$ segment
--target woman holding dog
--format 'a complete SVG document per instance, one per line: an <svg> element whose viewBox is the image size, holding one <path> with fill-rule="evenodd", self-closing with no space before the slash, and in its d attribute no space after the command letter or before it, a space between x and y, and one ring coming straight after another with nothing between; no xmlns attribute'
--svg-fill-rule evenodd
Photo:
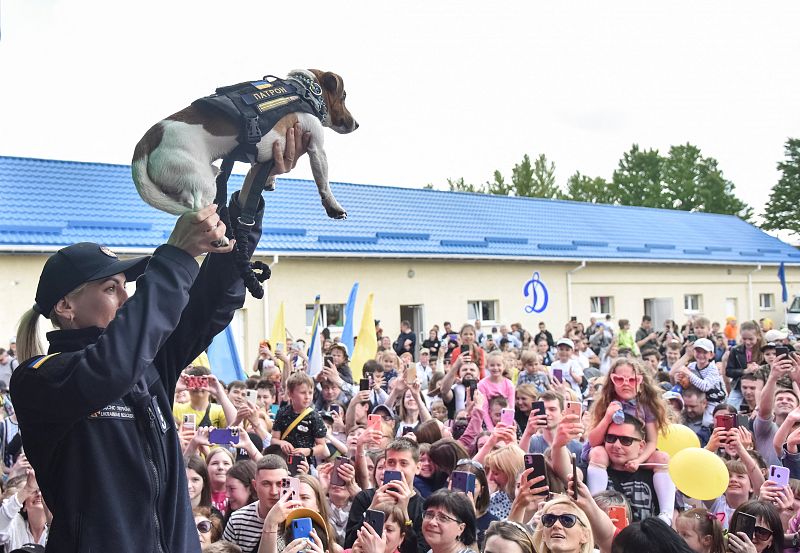
<svg viewBox="0 0 800 553"><path fill-rule="evenodd" d="M53 514L48 551L115 551L121 553L147 551L200 552L200 543L190 507L186 477L171 405L177 380L182 371L232 319L234 311L243 305L245 289L234 264L233 243L223 246L217 242L227 231L213 205L180 216L168 240L149 257L121 261L110 249L86 242L63 248L46 261L38 285L34 307L23 315L17 335L19 359L26 359L12 375L11 386L26 454L36 473L45 501ZM287 172L307 146L307 137L295 139L296 128L287 132L285 153L274 144L275 174ZM48 333L47 355L38 342L38 320L44 314L58 330ZM260 237L264 205L262 201L256 223L249 229L248 252L251 256ZM230 205L230 220L236 223L242 201L235 192ZM128 301L125 283L139 277L136 294ZM194 258L208 253L200 268Z"/></svg>

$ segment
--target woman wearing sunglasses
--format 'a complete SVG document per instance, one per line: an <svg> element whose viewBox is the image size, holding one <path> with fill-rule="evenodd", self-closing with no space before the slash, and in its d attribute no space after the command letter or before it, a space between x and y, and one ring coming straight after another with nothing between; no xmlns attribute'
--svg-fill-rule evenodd
<svg viewBox="0 0 800 553"><path fill-rule="evenodd" d="M218 516L214 515L209 507L198 507L193 509L194 520L202 549L206 549L210 544L219 541L222 535L222 521Z"/></svg>
<svg viewBox="0 0 800 553"><path fill-rule="evenodd" d="M538 553L591 553L594 548L594 539L587 516L578 506L565 496L557 496L542 507L540 520L533 537L535 548Z"/></svg>
<svg viewBox="0 0 800 553"><path fill-rule="evenodd" d="M782 524L778 510L771 502L761 501L748 501L735 510L731 519L729 527L727 550L731 553L782 553L784 549L784 536ZM752 541L745 533L733 530L741 528L743 514L756 517L755 528Z"/></svg>
<svg viewBox="0 0 800 553"><path fill-rule="evenodd" d="M475 511L471 501L463 493L451 490L443 489L437 491L427 498L423 504L423 511L422 534L431 549L429 553L473 553L476 540L476 526Z"/></svg>

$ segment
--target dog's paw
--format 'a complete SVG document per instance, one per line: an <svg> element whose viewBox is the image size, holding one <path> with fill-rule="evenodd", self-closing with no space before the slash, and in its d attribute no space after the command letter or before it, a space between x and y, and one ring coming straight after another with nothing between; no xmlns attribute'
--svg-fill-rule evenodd
<svg viewBox="0 0 800 553"><path fill-rule="evenodd" d="M329 217L335 219L347 219L347 212L340 208L326 208L326 212Z"/></svg>

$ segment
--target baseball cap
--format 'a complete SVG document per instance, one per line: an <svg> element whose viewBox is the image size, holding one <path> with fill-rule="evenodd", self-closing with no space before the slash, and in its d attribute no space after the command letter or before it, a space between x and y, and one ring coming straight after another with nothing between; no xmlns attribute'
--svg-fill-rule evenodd
<svg viewBox="0 0 800 553"><path fill-rule="evenodd" d="M384 411L390 416L395 419L395 414L392 408L384 404L378 404L372 409L371 414L379 414L378 411Z"/></svg>
<svg viewBox="0 0 800 553"><path fill-rule="evenodd" d="M700 349L704 350L708 352L714 352L714 345L710 340L705 338L697 339L693 344L693 349Z"/></svg>
<svg viewBox="0 0 800 553"><path fill-rule="evenodd" d="M331 350L337 348L341 350L345 357L345 358L349 358L349 354L347 346L344 344L339 342L335 342L337 343L332 344L330 348Z"/></svg>
<svg viewBox="0 0 800 553"><path fill-rule="evenodd" d="M574 349L574 343L571 339L567 338L561 338L556 342L556 346L563 345L567 345L570 349Z"/></svg>
<svg viewBox="0 0 800 553"><path fill-rule="evenodd" d="M121 261L116 254L108 248L95 243L83 242L63 248L54 254L46 261L39 280L34 307L38 313L48 316L58 301L80 285L89 282L109 277L123 272L128 281L136 280L144 271L150 256Z"/></svg>
<svg viewBox="0 0 800 553"><path fill-rule="evenodd" d="M773 329L766 332L764 336L766 342L777 342L786 339L789 334L776 329Z"/></svg>
<svg viewBox="0 0 800 553"><path fill-rule="evenodd" d="M775 349L777 346L777 344L773 342L768 342L761 347L761 351L763 352L770 349Z"/></svg>
<svg viewBox="0 0 800 553"><path fill-rule="evenodd" d="M684 403L682 395L679 393L671 390L663 393L662 396L665 400L675 400L679 402L681 409L683 409Z"/></svg>
<svg viewBox="0 0 800 553"><path fill-rule="evenodd" d="M430 350L427 348L421 348L419 354L421 355L426 354L430 354Z"/></svg>

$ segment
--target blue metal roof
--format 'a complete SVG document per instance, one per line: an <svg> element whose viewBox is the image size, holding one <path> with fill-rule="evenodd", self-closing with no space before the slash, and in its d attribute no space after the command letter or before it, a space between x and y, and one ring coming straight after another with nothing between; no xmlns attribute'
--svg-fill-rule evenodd
<svg viewBox="0 0 800 553"><path fill-rule="evenodd" d="M267 207L263 236L258 249L261 254L400 257L432 257L577 260L755 264L800 263L799 251L736 217L666 210L356 184L332 183L332 190L349 215L347 220L330 220L324 213L313 180L279 179L274 192L266 193ZM151 208L139 198L131 179L129 166L0 156L0 205L4 206L0 229L0 250L48 250L80 241L96 241L121 250L150 250L167 240L176 217ZM231 191L240 187L244 176L232 175L229 185Z"/></svg>

